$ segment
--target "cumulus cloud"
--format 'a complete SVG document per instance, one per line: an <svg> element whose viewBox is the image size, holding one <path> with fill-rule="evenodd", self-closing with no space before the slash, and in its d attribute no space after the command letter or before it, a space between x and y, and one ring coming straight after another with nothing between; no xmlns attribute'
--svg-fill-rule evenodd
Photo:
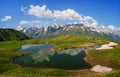
<svg viewBox="0 0 120 77"><path fill-rule="evenodd" d="M30 22L31 21L22 20L22 22L21 20L19 24L22 25L29 24Z"/></svg>
<svg viewBox="0 0 120 77"><path fill-rule="evenodd" d="M110 25L106 28L113 30L116 28L112 25Z"/></svg>
<svg viewBox="0 0 120 77"><path fill-rule="evenodd" d="M67 9L62 11L58 10L51 11L51 10L46 7L46 5L40 6L38 6L30 5L30 9L29 7L27 14L36 16L40 18L51 18L63 20L81 20L82 18L82 16L77 13L77 12L72 9ZM21 10L25 12L26 11L24 7L20 7L23 9Z"/></svg>
<svg viewBox="0 0 120 77"><path fill-rule="evenodd" d="M22 12L27 13L28 12L28 8L23 6L22 5L21 10Z"/></svg>
<svg viewBox="0 0 120 77"><path fill-rule="evenodd" d="M103 29L107 28L103 25L101 25L101 28Z"/></svg>
<svg viewBox="0 0 120 77"><path fill-rule="evenodd" d="M89 16L84 16L84 20L91 22L94 22L95 24L96 20Z"/></svg>
<svg viewBox="0 0 120 77"><path fill-rule="evenodd" d="M90 24L92 25L90 26L97 26L99 24L95 22L94 22Z"/></svg>
<svg viewBox="0 0 120 77"><path fill-rule="evenodd" d="M80 14L74 10L73 9L59 10L53 10L53 11L46 7L48 6L44 5L42 6L36 5L38 6L30 5L28 9L25 8L27 7L21 7L21 10L27 13L27 14L35 16L39 18L46 18L58 20L75 20L84 22L87 26L94 26L98 25L97 21L93 18L89 16L84 16Z"/></svg>
<svg viewBox="0 0 120 77"><path fill-rule="evenodd" d="M5 16L5 17L0 20L3 21L7 21L11 19L13 17L9 16Z"/></svg>
<svg viewBox="0 0 120 77"><path fill-rule="evenodd" d="M58 11L60 10L55 10L53 13L54 18L64 20L81 20L82 18L82 16L77 13L77 12L72 9L66 9L68 10Z"/></svg>
<svg viewBox="0 0 120 77"><path fill-rule="evenodd" d="M52 18L53 16L52 15L52 11L46 8L46 5L44 5L40 7L41 6L36 6L30 5L30 9L28 10L28 14L36 16L40 18Z"/></svg>
<svg viewBox="0 0 120 77"><path fill-rule="evenodd" d="M19 25L33 24L40 23L40 21L29 21L24 20L20 21Z"/></svg>
<svg viewBox="0 0 120 77"><path fill-rule="evenodd" d="M84 16L83 20L87 22L88 23L93 26L97 26L98 25L97 21L93 18L89 16Z"/></svg>

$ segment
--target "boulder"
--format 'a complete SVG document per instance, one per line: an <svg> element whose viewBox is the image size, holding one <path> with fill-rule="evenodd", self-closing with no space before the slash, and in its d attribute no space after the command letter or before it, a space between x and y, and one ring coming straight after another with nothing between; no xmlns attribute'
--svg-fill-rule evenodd
<svg viewBox="0 0 120 77"><path fill-rule="evenodd" d="M99 65L95 65L94 67L90 69L90 71L99 72L99 73L106 72L110 72L114 69L111 68Z"/></svg>

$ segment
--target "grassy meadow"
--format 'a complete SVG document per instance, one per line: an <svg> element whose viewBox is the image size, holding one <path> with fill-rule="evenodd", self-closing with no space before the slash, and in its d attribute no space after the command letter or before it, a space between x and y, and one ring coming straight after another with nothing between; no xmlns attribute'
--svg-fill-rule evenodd
<svg viewBox="0 0 120 77"><path fill-rule="evenodd" d="M88 56L84 59L93 66L97 64L104 65L110 67L112 67L114 69L113 72L107 73L98 73L90 72L89 69L77 70L66 70L60 69L44 68L46 69L40 68L22 67L16 64L13 64L13 62L12 58L29 54L31 53L20 53L16 51L22 46L20 45L27 44L43 44L47 43L56 45L55 46L54 49L59 50L61 50L71 48L86 46L100 45L103 44L108 43L114 40L110 40L103 38L98 38L86 36L72 35L65 35L67 36L62 36L54 38L42 39L37 39L39 38L34 39L19 41L12 41L0 42L0 77L44 77L49 76L62 77L67 76L67 77L71 76L80 77L120 77L120 47L119 45L114 48L116 49L106 50L100 50L94 51L96 50L86 51L87 55Z"/></svg>

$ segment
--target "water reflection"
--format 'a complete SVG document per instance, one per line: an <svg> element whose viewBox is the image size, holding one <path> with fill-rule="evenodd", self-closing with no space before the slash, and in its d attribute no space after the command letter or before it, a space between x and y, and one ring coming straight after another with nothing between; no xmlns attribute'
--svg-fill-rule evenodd
<svg viewBox="0 0 120 77"><path fill-rule="evenodd" d="M35 48L35 53L33 53L30 55L20 57L15 59L14 62L14 63L19 64L22 66L33 67L49 68L54 68L69 69L79 69L90 68L91 66L91 65L87 63L84 59L86 56L86 54L84 50L80 48L69 49L65 50L57 51L51 49L53 45L49 44L45 45L43 43L43 48L38 49L40 48L37 47L39 46L35 46L38 48L37 51L34 45L34 47L31 48L30 46L31 50L29 48L29 47L22 48L20 49L21 51L22 52L27 50L28 48L29 50L30 51L34 51ZM40 47L42 47L41 44ZM45 46L47 47L44 47Z"/></svg>
<svg viewBox="0 0 120 77"><path fill-rule="evenodd" d="M20 49L19 48L18 52L34 52L47 48L53 48L55 46L52 44L24 44L26 45L22 45Z"/></svg>

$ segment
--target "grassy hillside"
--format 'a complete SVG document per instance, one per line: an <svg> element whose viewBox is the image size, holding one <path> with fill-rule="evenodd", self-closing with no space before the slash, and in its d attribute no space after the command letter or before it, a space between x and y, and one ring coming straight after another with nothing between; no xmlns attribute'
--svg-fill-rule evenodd
<svg viewBox="0 0 120 77"><path fill-rule="evenodd" d="M75 34L71 35L60 36L49 40L48 42L51 43L55 44L55 48L57 49L60 48L64 49L78 47L86 46L90 46L93 45L91 46L99 45L104 43L108 43L109 42L108 39L104 38L93 37L89 36L84 36L74 35Z"/></svg>
<svg viewBox="0 0 120 77"><path fill-rule="evenodd" d="M111 50L97 51L87 51L88 55L86 59L87 61L93 65L99 64L108 66L113 68L114 70L113 72L109 73L95 73L91 72L87 69L81 70L71 70L53 69L48 68L44 69L42 68L38 68L20 67L19 65L15 64L12 63L12 58L15 57L24 55L30 53L18 53L17 51L20 47L23 44L27 44L32 43L30 44L46 43L50 43L55 44L55 49L64 49L74 47L76 47L88 45L99 45L101 44L110 42L112 40L108 40L104 38L99 38L82 36L74 35L65 35L67 36L62 36L51 39L35 39L20 41L14 41L0 42L0 77L5 77L12 76L19 77L28 77L51 76L61 76L59 77L67 76L84 77L118 77L120 76L119 74L120 72L120 62L119 58L120 52L120 46L116 46L116 48Z"/></svg>
<svg viewBox="0 0 120 77"><path fill-rule="evenodd" d="M22 33L16 30L12 29L0 29L0 41L9 41L20 40L29 39L29 37Z"/></svg>

